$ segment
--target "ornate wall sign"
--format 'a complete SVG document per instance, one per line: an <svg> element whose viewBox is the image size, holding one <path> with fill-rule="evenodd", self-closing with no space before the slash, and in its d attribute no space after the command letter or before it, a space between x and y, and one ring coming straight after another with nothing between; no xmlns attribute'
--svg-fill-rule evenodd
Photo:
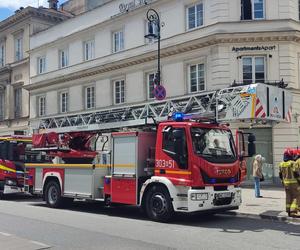
<svg viewBox="0 0 300 250"><path fill-rule="evenodd" d="M152 2L154 0L132 0L132 1L125 3L121 3L119 6L120 13L124 13L134 9L141 6L146 5Z"/></svg>

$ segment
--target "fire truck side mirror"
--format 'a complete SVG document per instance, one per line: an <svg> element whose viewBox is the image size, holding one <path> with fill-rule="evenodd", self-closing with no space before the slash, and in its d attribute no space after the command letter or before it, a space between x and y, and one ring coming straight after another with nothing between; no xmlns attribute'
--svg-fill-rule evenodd
<svg viewBox="0 0 300 250"><path fill-rule="evenodd" d="M251 157L255 155L256 153L256 147L255 143L256 139L254 134L250 133L252 134L249 134L248 139L248 156Z"/></svg>

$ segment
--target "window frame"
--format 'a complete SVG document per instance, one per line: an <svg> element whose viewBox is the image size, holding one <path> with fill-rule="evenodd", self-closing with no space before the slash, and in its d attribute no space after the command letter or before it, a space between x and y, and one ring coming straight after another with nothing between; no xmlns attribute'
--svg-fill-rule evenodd
<svg viewBox="0 0 300 250"><path fill-rule="evenodd" d="M46 73L46 56L41 56L37 57L37 73L38 75ZM42 59L42 63L41 65L41 61Z"/></svg>
<svg viewBox="0 0 300 250"><path fill-rule="evenodd" d="M37 102L38 100L38 117L42 117L46 116L46 97L45 95L42 95L37 97L38 98ZM43 100L43 103L41 103L41 100Z"/></svg>
<svg viewBox="0 0 300 250"><path fill-rule="evenodd" d="M205 8L204 1L201 0L194 3L186 6L186 30L189 31L194 30L200 28L204 26L205 14ZM189 26L189 9L191 8L194 7L195 9L195 14L196 12L195 19L195 27L191 28ZM201 23L198 27L197 24L198 20L197 17L197 13L196 9L197 5L202 5L202 25Z"/></svg>
<svg viewBox="0 0 300 250"><path fill-rule="evenodd" d="M206 83L206 64L203 62L197 62L193 63L189 63L187 66L188 80L188 93L197 93L201 92L206 91L207 88ZM196 66L197 67L196 72L197 85L197 89L196 91L192 91L191 88L192 87L191 80L191 68L192 66ZM203 65L203 72L204 88L203 90L199 90L199 86L198 79L199 79L198 75L199 71L198 69L199 65Z"/></svg>
<svg viewBox="0 0 300 250"><path fill-rule="evenodd" d="M83 42L83 57L84 61L89 61L95 59L95 39L89 39L91 40L87 40ZM89 50L87 53L87 49ZM87 46L89 47L86 47Z"/></svg>
<svg viewBox="0 0 300 250"><path fill-rule="evenodd" d="M23 33L19 34L14 37L14 57L15 61L19 61L23 59L23 42L24 44L23 37Z"/></svg>
<svg viewBox="0 0 300 250"><path fill-rule="evenodd" d="M65 113L69 112L69 93L66 89L65 91L61 91L59 94L59 109L60 113ZM66 94L65 101L63 99L63 95ZM65 105L65 111L63 108Z"/></svg>
<svg viewBox="0 0 300 250"><path fill-rule="evenodd" d="M5 97L6 99L5 95L5 91L4 90L0 90L0 121L3 121L5 118Z"/></svg>
<svg viewBox="0 0 300 250"><path fill-rule="evenodd" d="M155 85L155 81L154 83L156 73L158 72L153 71L149 71L151 72L147 72L145 73L146 79L146 86L147 96L147 100L154 100L155 98L154 93ZM153 79L153 91L151 94L150 87L150 75L153 75L154 76ZM153 97L150 96L152 93Z"/></svg>
<svg viewBox="0 0 300 250"><path fill-rule="evenodd" d="M19 118L22 117L22 87L18 87L14 89L14 116L15 118Z"/></svg>
<svg viewBox="0 0 300 250"><path fill-rule="evenodd" d="M90 86L85 86L84 90L85 98L85 109L87 110L94 109L96 106L96 90L95 85L88 85ZM88 95L88 89L92 89L92 93L91 98L92 98L91 102L89 102Z"/></svg>
<svg viewBox="0 0 300 250"><path fill-rule="evenodd" d="M263 13L263 17L259 18L256 18L255 15L255 11L254 9L255 5L255 1L257 0L252 0L252 7L251 5L252 9L252 20L264 20L266 15L265 0L261 0L263 1L263 10L262 8Z"/></svg>
<svg viewBox="0 0 300 250"><path fill-rule="evenodd" d="M6 53L5 48L5 42L0 42L0 68L5 66L6 62L5 63L6 59L5 61L6 57L5 59L6 54L5 51Z"/></svg>
<svg viewBox="0 0 300 250"><path fill-rule="evenodd" d="M121 105L125 103L126 103L126 84L125 79L115 79L113 82L113 95L114 105ZM117 86L116 85L117 83L124 84L123 88L124 90L122 94L122 85L120 85L120 98L119 96L120 101L118 103L117 100L117 96L116 98L117 92L117 88L116 90ZM123 99L122 97L123 94Z"/></svg>
<svg viewBox="0 0 300 250"><path fill-rule="evenodd" d="M243 1L245 0L241 0L241 20L244 21L258 20L262 20L266 19L266 2L265 0L261 0L263 1L263 10L262 8L263 13L263 17L255 17L255 1L257 0L250 0L251 2L251 19L245 19L243 11L244 9L242 2Z"/></svg>
<svg viewBox="0 0 300 250"><path fill-rule="evenodd" d="M298 0L298 19L300 22L300 0Z"/></svg>
<svg viewBox="0 0 300 250"><path fill-rule="evenodd" d="M61 69L65 68L69 66L69 52L68 48L63 49L59 50L59 68ZM62 53L64 53L65 54L64 59L64 64L63 62Z"/></svg>
<svg viewBox="0 0 300 250"><path fill-rule="evenodd" d="M250 84L260 82L256 80L256 59L259 58L263 58L264 66L264 83L267 79L267 56L265 55L243 55L245 56L241 56L241 76L242 82L246 82L248 81L244 79L244 59L249 58L251 58L251 67L252 73L251 71L252 76L251 82L252 83Z"/></svg>
<svg viewBox="0 0 300 250"><path fill-rule="evenodd" d="M113 53L117 53L123 51L125 48L125 36L124 29L118 29L120 30L113 31L112 34L112 43ZM119 44L116 48L115 35L118 34L122 34L122 40L119 36Z"/></svg>

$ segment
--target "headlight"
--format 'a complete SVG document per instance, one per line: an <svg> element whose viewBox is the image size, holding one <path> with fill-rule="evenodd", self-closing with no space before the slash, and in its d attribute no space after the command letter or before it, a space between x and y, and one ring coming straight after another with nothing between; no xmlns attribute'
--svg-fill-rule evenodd
<svg viewBox="0 0 300 250"><path fill-rule="evenodd" d="M6 185L15 186L17 185L16 181L8 179L6 181Z"/></svg>
<svg viewBox="0 0 300 250"><path fill-rule="evenodd" d="M236 197L239 198L241 197L241 190L237 190L236 193Z"/></svg>
<svg viewBox="0 0 300 250"><path fill-rule="evenodd" d="M191 200L195 201L198 200L208 200L208 193L192 193L191 196Z"/></svg>

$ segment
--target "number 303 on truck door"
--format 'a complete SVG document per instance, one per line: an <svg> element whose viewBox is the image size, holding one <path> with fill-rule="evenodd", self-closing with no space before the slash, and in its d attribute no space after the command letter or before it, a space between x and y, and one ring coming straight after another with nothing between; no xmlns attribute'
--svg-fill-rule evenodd
<svg viewBox="0 0 300 250"><path fill-rule="evenodd" d="M161 159L157 159L156 162L156 167L161 168L175 168L175 164L174 160L167 160Z"/></svg>

